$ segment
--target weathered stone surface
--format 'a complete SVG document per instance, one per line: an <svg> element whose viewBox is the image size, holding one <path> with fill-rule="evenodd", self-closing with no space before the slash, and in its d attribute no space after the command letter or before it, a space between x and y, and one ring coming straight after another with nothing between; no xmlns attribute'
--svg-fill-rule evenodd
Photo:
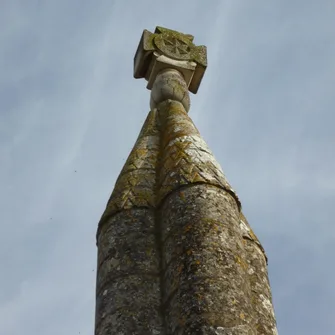
<svg viewBox="0 0 335 335"><path fill-rule="evenodd" d="M184 333L188 335L190 329L201 326L231 328L244 325L253 328L254 322L253 307L251 303L251 290L247 271L246 254L239 224L239 210L234 198L228 193L220 188L207 185L194 185L183 189L183 195L179 192L175 192L168 197L161 208L162 232L164 240L163 249L164 281L163 303L165 308L164 313L169 333L174 334L177 329L184 329ZM185 208L185 203L192 204Z"/></svg>
<svg viewBox="0 0 335 335"><path fill-rule="evenodd" d="M159 203L167 194L183 185L187 185L191 183L205 183L219 186L232 193L239 205L238 197L226 179L220 166L215 159L212 153L194 125L181 103L174 101L167 101L159 105L158 112L159 122L161 126L161 160L158 178L158 187L157 202Z"/></svg>
<svg viewBox="0 0 335 335"><path fill-rule="evenodd" d="M114 278L127 275L134 273L148 274L158 276L159 274L159 259L157 254L155 237L153 232L148 232L145 237L142 232L135 232L130 228L127 236L119 236L117 229L108 235L110 244L105 243L106 249L106 252L102 246L98 256L102 255L105 257L98 258L99 267L98 268L99 274L97 280L97 288L103 288L108 281Z"/></svg>
<svg viewBox="0 0 335 335"><path fill-rule="evenodd" d="M277 334L275 317L272 302L272 298L267 270L267 260L263 249L254 233L252 233L253 238L247 238L243 234L246 253L246 258L248 265L248 272L251 290L251 301L254 309L255 317L255 328L259 334ZM245 217L242 214L241 219L241 225L244 225L252 231Z"/></svg>
<svg viewBox="0 0 335 335"><path fill-rule="evenodd" d="M107 288L98 295L96 305L97 312L96 325L96 334L139 334L162 334L162 323L160 317L157 315L160 310L160 285L159 278L150 276L140 275L131 275L129 276L116 278L110 282Z"/></svg>
<svg viewBox="0 0 335 335"><path fill-rule="evenodd" d="M133 208L116 213L105 222L98 235L98 260L96 314L96 335L119 334L161 334L163 325L160 307L161 303L159 252L155 237L155 212L151 209Z"/></svg>
<svg viewBox="0 0 335 335"><path fill-rule="evenodd" d="M126 210L117 213L108 219L100 231L100 233L97 241L99 246L98 251L98 266L109 256L114 254L125 248L132 241L136 239L148 244L147 239L154 235L155 229L154 217L153 210L149 211L148 209L138 210L134 211ZM152 214L147 215L148 212Z"/></svg>
<svg viewBox="0 0 335 335"><path fill-rule="evenodd" d="M133 148L115 184L114 189L99 223L97 235L97 238L102 227L108 218L117 212L135 207L142 207L155 208L156 169L160 145L159 147L160 140L157 115L156 111L150 111Z"/></svg>

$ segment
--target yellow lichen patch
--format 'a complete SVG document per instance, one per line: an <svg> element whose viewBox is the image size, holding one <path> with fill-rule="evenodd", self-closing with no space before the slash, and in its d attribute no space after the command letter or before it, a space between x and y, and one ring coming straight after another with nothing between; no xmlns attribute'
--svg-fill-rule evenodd
<svg viewBox="0 0 335 335"><path fill-rule="evenodd" d="M176 141L178 138L185 137L190 135L190 134L189 130L188 132L184 127L177 132L170 131L165 133L162 139L164 151L166 151L163 153L167 154L167 152L170 152L178 155L178 152L182 152L186 150L185 149L192 144L190 141L185 143L185 141L181 142ZM171 147L171 143L173 143L174 147Z"/></svg>
<svg viewBox="0 0 335 335"><path fill-rule="evenodd" d="M131 152L121 172L121 175L125 173L139 169L155 169L157 164L159 148L158 145L158 138L146 138L139 141Z"/></svg>
<svg viewBox="0 0 335 335"><path fill-rule="evenodd" d="M251 303L253 304L257 304L259 300L257 298L255 295L252 295L251 299Z"/></svg>
<svg viewBox="0 0 335 335"><path fill-rule="evenodd" d="M187 233L192 227L192 225L191 224L187 224L184 228L184 233Z"/></svg>
<svg viewBox="0 0 335 335"><path fill-rule="evenodd" d="M256 330L259 331L263 328L263 325L259 323L258 322L255 326Z"/></svg>
<svg viewBox="0 0 335 335"><path fill-rule="evenodd" d="M250 227L249 226L250 231L249 232L250 236L256 241L258 241L258 239Z"/></svg>
<svg viewBox="0 0 335 335"><path fill-rule="evenodd" d="M202 221L208 225L212 229L215 231L218 231L220 225L221 227L222 223L218 220L217 220L210 218L202 218Z"/></svg>
<svg viewBox="0 0 335 335"><path fill-rule="evenodd" d="M245 316L244 313L240 313L240 318L243 320L245 320Z"/></svg>
<svg viewBox="0 0 335 335"><path fill-rule="evenodd" d="M187 156L185 153L187 149L189 149L192 144L192 141L190 140L181 142L175 141L177 142L173 143L173 147L169 150L172 151L171 149L173 149L174 153L176 153L177 157L180 155L181 155L181 157L187 158Z"/></svg>
<svg viewBox="0 0 335 335"><path fill-rule="evenodd" d="M151 247L150 249L146 249L146 254L147 256L151 256L153 252L153 250Z"/></svg>
<svg viewBox="0 0 335 335"><path fill-rule="evenodd" d="M146 136L153 136L158 135L159 129L158 131L158 126L157 122L158 120L156 111L150 111L143 125L138 137L137 141L141 138L142 138Z"/></svg>
<svg viewBox="0 0 335 335"><path fill-rule="evenodd" d="M173 101L169 103L162 103L159 113L161 123L162 135L162 144L163 150L170 142L179 137L190 135L199 135L199 133L190 117L188 116L186 111L181 103Z"/></svg>
<svg viewBox="0 0 335 335"><path fill-rule="evenodd" d="M139 158L143 158L147 156L148 152L148 150L143 148L140 148L136 150L136 152L139 157Z"/></svg>
<svg viewBox="0 0 335 335"><path fill-rule="evenodd" d="M192 121L183 109L182 105L177 103L168 103L161 106L159 113L161 122L162 142L162 146L161 167L158 171L158 187L159 191L157 197L158 202L171 192L181 185L196 183L206 183L220 187L233 192L222 171L204 140L201 137L198 131L195 127Z"/></svg>
<svg viewBox="0 0 335 335"><path fill-rule="evenodd" d="M197 294L196 292L196 294L198 301L200 301L204 300L204 295L198 292Z"/></svg>
<svg viewBox="0 0 335 335"><path fill-rule="evenodd" d="M180 32L161 27L156 27L155 34L153 34L155 39L154 40L155 42L157 37L161 35L161 36L165 38L176 39L184 42L189 48L189 54L186 54L185 59L196 61L198 65L205 68L207 65L207 54L205 46L195 46L193 43L193 36L188 34L184 34ZM174 55L168 55L173 56Z"/></svg>
<svg viewBox="0 0 335 335"><path fill-rule="evenodd" d="M157 115L156 111L150 111L133 148L117 180L112 194L108 202L105 212L102 217L99 224L103 224L105 218L115 212L125 209L129 209L133 207L155 207L156 164L157 165L159 149L159 132L157 124Z"/></svg>
<svg viewBox="0 0 335 335"><path fill-rule="evenodd" d="M246 262L242 259L240 258L242 257L236 256L235 255L235 259L236 263L238 263L245 271L248 267L248 266Z"/></svg>
<svg viewBox="0 0 335 335"><path fill-rule="evenodd" d="M155 204L155 196L154 192L155 180L155 172L137 170L136 172L130 172L120 176L118 179L111 197L108 203L103 217L112 213L123 209L127 209L131 208L135 206L140 207L153 207Z"/></svg>

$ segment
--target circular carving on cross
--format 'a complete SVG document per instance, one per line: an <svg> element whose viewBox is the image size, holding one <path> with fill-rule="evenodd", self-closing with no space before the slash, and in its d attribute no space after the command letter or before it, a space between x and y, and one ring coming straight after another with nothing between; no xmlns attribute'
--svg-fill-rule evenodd
<svg viewBox="0 0 335 335"><path fill-rule="evenodd" d="M156 36L154 40L155 44L160 51L167 56L179 60L190 60L190 54L193 44L191 41L186 38L183 38L183 36L176 36L168 34L161 34Z"/></svg>

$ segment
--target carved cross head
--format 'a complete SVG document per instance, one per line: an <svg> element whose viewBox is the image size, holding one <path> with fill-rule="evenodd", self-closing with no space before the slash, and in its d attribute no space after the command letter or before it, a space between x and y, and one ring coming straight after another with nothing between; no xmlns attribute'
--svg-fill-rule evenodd
<svg viewBox="0 0 335 335"><path fill-rule="evenodd" d="M137 51L134 58L134 78L145 78L148 82L147 88L151 89L154 81L158 73L166 69L174 69L179 71L183 76L190 92L195 93L197 92L207 66L207 54L205 46L197 46L193 44L193 35L185 34L179 32L161 27L156 27L154 34L144 29Z"/></svg>

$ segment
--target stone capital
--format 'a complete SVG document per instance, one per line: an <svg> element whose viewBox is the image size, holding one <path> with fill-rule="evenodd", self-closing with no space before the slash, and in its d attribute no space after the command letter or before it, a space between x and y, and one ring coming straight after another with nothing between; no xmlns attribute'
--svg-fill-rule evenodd
<svg viewBox="0 0 335 335"><path fill-rule="evenodd" d="M193 44L193 36L157 26L154 33L144 30L134 58L134 78L145 78L148 82L147 88L151 90L158 73L168 69L174 69L180 72L183 76L189 91L193 93L197 92L207 66L207 55L205 46L197 46Z"/></svg>

